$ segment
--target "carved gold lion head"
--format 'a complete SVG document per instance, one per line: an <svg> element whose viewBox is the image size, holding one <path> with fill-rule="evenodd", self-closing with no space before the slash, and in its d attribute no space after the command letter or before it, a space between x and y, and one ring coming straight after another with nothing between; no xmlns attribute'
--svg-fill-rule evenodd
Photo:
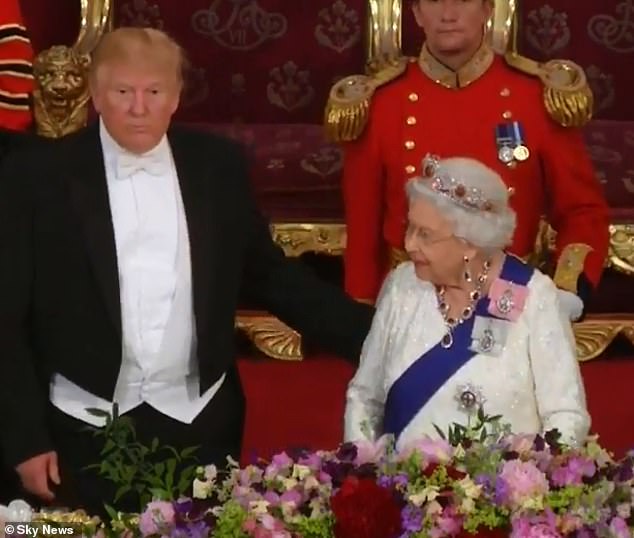
<svg viewBox="0 0 634 538"><path fill-rule="evenodd" d="M40 124L44 122L51 122L66 126L71 119L76 116L79 107L85 107L88 99L88 68L90 61L89 56L80 54L66 46L54 46L41 52L34 61L34 74L36 81L36 87L34 94L36 107L36 121ZM43 114L47 117L37 117Z"/></svg>

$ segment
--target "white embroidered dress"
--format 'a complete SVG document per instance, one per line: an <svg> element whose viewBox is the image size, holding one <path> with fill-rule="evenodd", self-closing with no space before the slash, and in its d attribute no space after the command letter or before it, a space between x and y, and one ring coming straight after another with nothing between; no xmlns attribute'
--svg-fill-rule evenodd
<svg viewBox="0 0 634 538"><path fill-rule="evenodd" d="M586 407L585 393L575 353L575 344L570 322L560 311L556 288L548 277L536 270L527 285L528 294L523 310L515 322L504 322L504 329L495 336L500 343L491 353L477 353L458 369L423 406L397 438L397 447L401 448L424 435L437 437L436 424L444 431L452 422L465 424L478 406L464 406L465 394L483 405L486 413L503 415L503 422L510 424L514 433L541 434L556 427L562 435L562 440L572 445L582 443L588 434L590 419ZM418 358L438 344L445 333L445 325L433 285L416 278L413 263L400 264L387 278L380 295L372 327L363 347L360 365L348 388L345 416L345 440L376 439L382 434L385 403L391 386Z"/></svg>

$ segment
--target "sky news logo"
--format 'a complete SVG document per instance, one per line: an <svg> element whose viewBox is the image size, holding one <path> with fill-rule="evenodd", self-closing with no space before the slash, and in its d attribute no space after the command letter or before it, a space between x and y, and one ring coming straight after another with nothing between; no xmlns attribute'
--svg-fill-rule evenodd
<svg viewBox="0 0 634 538"><path fill-rule="evenodd" d="M80 536L72 526L38 522L28 523L20 522L14 523L5 523L4 528L5 538L29 537L32 538L62 536Z"/></svg>

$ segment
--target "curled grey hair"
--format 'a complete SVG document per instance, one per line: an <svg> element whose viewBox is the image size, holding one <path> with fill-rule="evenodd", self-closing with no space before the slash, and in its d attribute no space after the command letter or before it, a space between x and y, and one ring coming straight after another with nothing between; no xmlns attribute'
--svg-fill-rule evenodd
<svg viewBox="0 0 634 538"><path fill-rule="evenodd" d="M516 228L516 214L509 204L510 194L502 179L497 173L480 162L472 159L456 157L431 162L435 165L431 167L427 157L423 163L424 176L412 178L406 185L406 191L410 203L418 197L423 197L436 206L440 213L453 224L455 236L463 239L475 247L488 252L506 248L511 242ZM489 211L467 207L453 196L434 187L442 183L446 185L448 180L453 184L457 183L468 191L477 191L482 198L494 208Z"/></svg>

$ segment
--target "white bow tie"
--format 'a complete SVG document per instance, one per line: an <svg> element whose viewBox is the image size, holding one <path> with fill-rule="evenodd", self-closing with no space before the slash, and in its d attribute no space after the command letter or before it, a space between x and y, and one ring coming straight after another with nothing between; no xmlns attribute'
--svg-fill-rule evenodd
<svg viewBox="0 0 634 538"><path fill-rule="evenodd" d="M161 155L151 155L139 156L127 154L122 154L118 156L116 163L116 174L119 179L125 179L129 177L133 174L140 171L144 171L153 176L159 176L165 174L167 170L167 162Z"/></svg>

